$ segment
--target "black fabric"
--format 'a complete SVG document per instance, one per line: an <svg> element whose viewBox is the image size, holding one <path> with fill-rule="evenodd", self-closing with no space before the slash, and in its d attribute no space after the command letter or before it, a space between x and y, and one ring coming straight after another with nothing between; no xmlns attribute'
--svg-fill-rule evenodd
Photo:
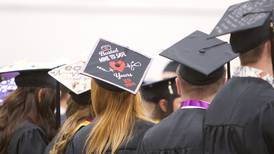
<svg viewBox="0 0 274 154"><path fill-rule="evenodd" d="M217 81L224 75L225 71L224 65L216 70L210 74L209 75L205 75L188 67L184 65L179 65L179 69L178 70L180 77L187 81L189 83L193 85L206 85L211 84Z"/></svg>
<svg viewBox="0 0 274 154"><path fill-rule="evenodd" d="M144 137L141 145L139 149L138 148L138 153L143 154L202 154L203 148L203 120L205 113L205 109L179 109L163 120L152 128L147 131Z"/></svg>
<svg viewBox="0 0 274 154"><path fill-rule="evenodd" d="M195 31L183 39L173 45L159 54L162 56L168 58L177 62L184 66L205 75L201 77L207 76L221 67L231 60L239 56L233 52L231 47L228 43L216 38L209 38L209 35L200 31ZM192 80L193 84L199 76L195 76L195 78L189 77L189 80ZM189 74L185 74L186 77Z"/></svg>
<svg viewBox="0 0 274 154"><path fill-rule="evenodd" d="M54 137L54 138L47 146L44 151L44 154L49 154L50 150L52 149L56 141L56 137ZM79 128L76 133L80 130L86 126L83 126Z"/></svg>
<svg viewBox="0 0 274 154"><path fill-rule="evenodd" d="M270 24L269 19L268 19L263 26L262 26L255 28L241 31L233 33L231 33L230 41L233 51L237 53L244 53L250 50L255 48L264 42L268 40L269 40L271 34L270 31Z"/></svg>
<svg viewBox="0 0 274 154"><path fill-rule="evenodd" d="M269 83L259 78L243 77L233 77L223 89L219 92L210 105L205 118L205 139L204 137L205 145L205 154L274 154L274 89Z"/></svg>
<svg viewBox="0 0 274 154"><path fill-rule="evenodd" d="M117 154L132 154L136 153L137 148L139 145L146 131L154 125L153 123L148 122L141 120L137 120L133 131L133 135L131 139L129 140L128 140L127 144L123 143L117 152ZM66 152L66 154L85 154L85 142L90 132L94 125L94 123L91 123L91 124L81 129L74 137L67 147ZM112 152L109 150L105 153L109 154Z"/></svg>
<svg viewBox="0 0 274 154"><path fill-rule="evenodd" d="M163 71L164 72L176 72L177 68L179 64L179 63L176 62L176 61L172 61L168 63L165 67Z"/></svg>
<svg viewBox="0 0 274 154"><path fill-rule="evenodd" d="M31 71L23 71L17 76L15 78L16 85L19 87L43 87L56 88L56 83L57 83L48 73L49 70L35 70Z"/></svg>
<svg viewBox="0 0 274 154"><path fill-rule="evenodd" d="M46 147L49 142L43 130L37 126L31 123L26 121L21 127L16 130L14 134L13 134L8 147L8 154L42 154L44 151Z"/></svg>
<svg viewBox="0 0 274 154"><path fill-rule="evenodd" d="M264 24L271 14L273 10L272 10L274 5L273 0L250 0L241 3L235 4L229 7L226 11L223 16L218 23L214 28L210 35L215 37L217 36L224 35L229 33L233 33L258 27L262 26Z"/></svg>
<svg viewBox="0 0 274 154"><path fill-rule="evenodd" d="M145 101L154 103L158 104L161 99L165 99L169 102L167 103L173 103L173 100L178 97L179 97L176 86L175 77L167 79L166 79L159 81L148 83L143 84L140 89L141 95L142 97Z"/></svg>
<svg viewBox="0 0 274 154"><path fill-rule="evenodd" d="M78 95L73 92L70 92L70 94L73 100L77 103L81 105L86 105L91 104L91 94L90 89L89 91L82 93Z"/></svg>

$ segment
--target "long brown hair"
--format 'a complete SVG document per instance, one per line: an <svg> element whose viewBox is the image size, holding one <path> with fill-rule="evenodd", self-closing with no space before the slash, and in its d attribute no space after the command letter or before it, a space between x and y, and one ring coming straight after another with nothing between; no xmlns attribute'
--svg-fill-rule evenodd
<svg viewBox="0 0 274 154"><path fill-rule="evenodd" d="M118 92L110 91L99 86L98 85L95 80L92 80L92 104L96 117L96 123L88 136L86 143L86 154L95 153L100 154L105 153L110 148L113 154L117 151L121 144L125 143L131 136L137 118L147 120L144 116L143 109L141 105L141 99L139 94L134 95L127 92Z"/></svg>
<svg viewBox="0 0 274 154"><path fill-rule="evenodd" d="M55 95L55 89L45 88L23 87L18 87L18 89L16 90L5 99L4 104L0 108L0 153L7 153L7 148L9 144L12 135L15 131L18 128L22 125L22 121L30 120L44 130L50 140L55 134L56 130L56 125L54 113Z"/></svg>
<svg viewBox="0 0 274 154"><path fill-rule="evenodd" d="M64 123L62 127L56 137L56 140L52 148L49 153L52 154L63 154L65 151L67 145L70 141L74 135L78 130L78 126L85 120L89 117L93 117L93 113L90 107L90 104L84 105L80 105L71 99L70 99L67 112L68 111L67 115L69 115L67 120Z"/></svg>

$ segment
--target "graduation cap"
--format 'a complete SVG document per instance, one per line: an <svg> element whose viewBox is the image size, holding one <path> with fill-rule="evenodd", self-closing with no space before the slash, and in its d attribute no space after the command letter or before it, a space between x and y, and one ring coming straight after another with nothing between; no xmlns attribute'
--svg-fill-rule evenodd
<svg viewBox="0 0 274 154"><path fill-rule="evenodd" d="M90 96L91 82L91 78L80 74L81 73L83 68L86 63L83 61L79 61L74 63L65 65L58 68L52 70L48 72L50 76L51 76L63 85L68 89L69 89L69 92L73 100L77 103L85 105L90 103Z"/></svg>
<svg viewBox="0 0 274 154"><path fill-rule="evenodd" d="M31 64L25 65L15 65L17 64L13 65L4 66L0 68L0 72L1 76L9 76L9 74L15 76L15 82L18 87L48 87L55 88L56 84L56 81L50 76L49 76L47 72L52 69L56 67L56 65L49 64L47 65L29 65Z"/></svg>
<svg viewBox="0 0 274 154"><path fill-rule="evenodd" d="M96 83L100 86L106 89L113 91L120 91L124 90L134 94L136 94L144 78L150 64L151 59L143 55L132 50L114 43L101 39L100 39L95 48L88 61L86 66L85 66L83 74L91 77L95 79Z"/></svg>
<svg viewBox="0 0 274 154"><path fill-rule="evenodd" d="M140 89L142 98L146 101L150 102L157 103L162 99L166 99L169 103L172 103L173 100L179 96L177 92L175 80L176 76L172 78L166 79L159 81L154 82L146 83L143 84Z"/></svg>
<svg viewBox="0 0 274 154"><path fill-rule="evenodd" d="M34 65L29 63L25 63L23 64L19 63L19 64L10 65L1 67L0 69L0 73L1 75L5 75L9 73L16 73L15 80L16 85L19 87L32 87L51 88L55 88L56 90L56 116L57 128L60 124L60 87L58 82L48 74L48 71L57 67L58 67L58 65L51 63L53 64L40 64Z"/></svg>
<svg viewBox="0 0 274 154"><path fill-rule="evenodd" d="M175 61L170 61L165 67L163 71L164 72L176 72L177 68L179 64L180 63L178 63Z"/></svg>
<svg viewBox="0 0 274 154"><path fill-rule="evenodd" d="M173 45L159 54L162 56L178 62L180 65L178 69L179 73L183 79L194 85L204 85L212 83L218 80L223 75L224 71L224 67L223 65L227 63L231 60L237 57L237 54L233 53L230 45L223 41L216 38L209 38L209 35L200 31L196 31L191 34Z"/></svg>
<svg viewBox="0 0 274 154"><path fill-rule="evenodd" d="M221 19L210 34L212 36L218 36L231 33L230 42L234 52L242 53L250 50L256 47L265 41L270 39L272 35L272 28L270 28L270 21L272 20L274 3L273 4L273 0L252 0L233 5L229 7Z"/></svg>
<svg viewBox="0 0 274 154"><path fill-rule="evenodd" d="M273 0L252 0L250 1L243 2L241 3L235 4L229 7L221 19L210 34L212 36L218 36L226 34L250 29L258 27L264 25L269 18L272 12L273 6Z"/></svg>

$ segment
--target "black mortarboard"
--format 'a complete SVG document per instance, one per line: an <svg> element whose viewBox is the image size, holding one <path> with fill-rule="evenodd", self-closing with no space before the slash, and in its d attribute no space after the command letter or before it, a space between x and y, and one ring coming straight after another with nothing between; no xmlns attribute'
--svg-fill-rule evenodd
<svg viewBox="0 0 274 154"><path fill-rule="evenodd" d="M165 67L163 71L164 72L176 72L177 68L179 64L180 63L178 63L175 61L170 61Z"/></svg>
<svg viewBox="0 0 274 154"><path fill-rule="evenodd" d="M48 72L51 76L66 87L70 92L69 92L73 100L77 103L85 105L90 103L91 101L90 96L91 82L91 78L80 74L80 71L81 73L83 68L85 64L85 62L83 61L79 61L74 63L65 65L58 68L52 70Z"/></svg>
<svg viewBox="0 0 274 154"><path fill-rule="evenodd" d="M150 64L151 59L141 54L127 48L111 42L101 39L100 39L98 43L90 57L86 66L83 74L90 76L95 79L96 83L100 86L106 89L114 91L119 91L124 90L134 94L137 92L144 78Z"/></svg>
<svg viewBox="0 0 274 154"><path fill-rule="evenodd" d="M231 33L230 41L232 48L234 52L239 53L245 52L256 47L267 40L269 40L272 34L270 32L270 23L272 15L273 7L273 0L252 0L233 5L229 7L221 19L210 34L212 36L218 36L226 34Z"/></svg>
<svg viewBox="0 0 274 154"><path fill-rule="evenodd" d="M175 77L167 79L166 79L159 81L154 82L146 83L143 84L140 89L142 98L146 101L150 102L157 103L162 99L165 99L171 102L172 101L179 96L177 92L175 80Z"/></svg>
<svg viewBox="0 0 274 154"><path fill-rule="evenodd" d="M72 99L77 103L81 105L87 105L91 103L91 95L90 91L87 91L80 94L75 94L74 92L70 91L69 94L70 94Z"/></svg>
<svg viewBox="0 0 274 154"><path fill-rule="evenodd" d="M196 31L191 34L170 47L162 52L160 55L180 63L179 69L179 73L183 79L194 85L203 85L212 83L219 79L223 75L224 71L224 64L237 57L237 54L233 53L230 45L223 41L216 38L207 38L210 36L208 35L200 31Z"/></svg>
<svg viewBox="0 0 274 154"><path fill-rule="evenodd" d="M24 66L10 65L11 66L7 66L0 68L0 74L4 74L3 75L11 73L17 73L16 77L15 78L15 82L18 87L48 87L55 88L56 86L56 81L50 76L49 76L47 72L57 66L49 65L38 66L34 65L28 65Z"/></svg>

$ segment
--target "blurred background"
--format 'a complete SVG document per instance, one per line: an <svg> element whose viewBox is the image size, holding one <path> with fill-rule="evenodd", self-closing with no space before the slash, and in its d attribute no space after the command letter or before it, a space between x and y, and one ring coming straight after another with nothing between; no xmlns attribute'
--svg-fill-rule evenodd
<svg viewBox="0 0 274 154"><path fill-rule="evenodd" d="M153 62L145 80L157 80L161 78L161 71L168 61L167 59L157 56L160 52L194 31L198 29L209 34L229 5L243 1L241 0L173 0L0 0L0 44L1 57L0 66L9 65L19 61L45 62L54 62L67 63L82 59L86 60L100 37L128 47L136 51L140 52L153 58ZM220 38L227 41L228 36Z"/></svg>

